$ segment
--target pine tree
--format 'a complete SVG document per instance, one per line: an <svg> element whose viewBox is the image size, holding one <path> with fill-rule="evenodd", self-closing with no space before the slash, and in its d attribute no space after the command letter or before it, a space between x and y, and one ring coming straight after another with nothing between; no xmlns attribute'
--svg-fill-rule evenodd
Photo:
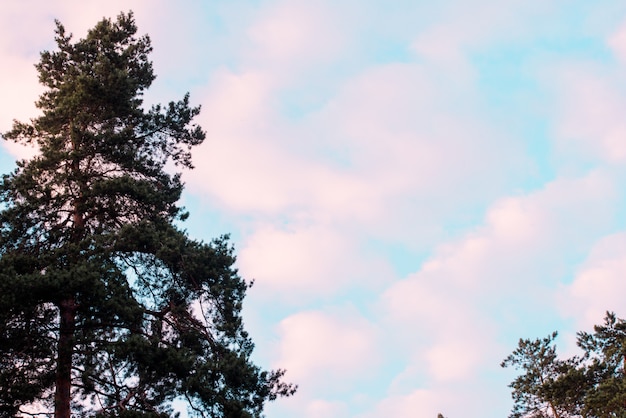
<svg viewBox="0 0 626 418"><path fill-rule="evenodd" d="M38 156L18 162L16 170L0 180L0 416L15 416L22 411L52 413L58 418L74 416L168 416L173 399L184 399L193 413L214 417L260 417L266 401L293 394L296 386L282 382L283 370L263 371L249 360L254 345L245 331L240 314L242 302L249 285L237 275L233 250L225 236L208 243L193 240L175 225L188 216L177 204L183 188L179 174L169 175L165 165L192 168L190 149L204 141L205 133L191 121L200 110L190 106L188 96L164 106L142 107L142 95L155 78L148 56L152 49L148 36L138 37L132 12L99 22L84 38L75 42L58 21L56 31L57 50L43 52L37 66L40 82L47 88L37 103L43 114L27 123L15 122L12 130L3 135L6 139L39 146Z"/></svg>
<svg viewBox="0 0 626 418"><path fill-rule="evenodd" d="M626 416L626 321L616 318L614 313L607 312L603 326L594 326L594 333L581 332L577 333L577 344L584 354L563 360L558 358L554 341L556 333L544 339L531 340L521 339L517 349L501 363L503 367L511 366L521 369L524 373L516 378L510 386L513 390L514 408L510 417L515 418L527 417L546 418L552 417L561 418L577 417L594 418L618 418Z"/></svg>
<svg viewBox="0 0 626 418"><path fill-rule="evenodd" d="M525 339L520 339L517 349L502 362L501 367L513 366L526 372L514 380L510 386L513 390L513 397L515 401L514 408L510 418L530 417L535 418L564 418L573 416L578 412L575 404L571 405L561 391L555 390L564 387L559 383L562 377L575 369L579 359L571 361L563 361L558 359L554 343L557 333L555 332L546 338L533 340Z"/></svg>
<svg viewBox="0 0 626 418"><path fill-rule="evenodd" d="M626 320L618 319L614 313L607 311L603 325L595 325L593 333L579 332L577 342L580 348L584 349L584 367L586 386L583 401L582 412L583 416L596 417L626 417Z"/></svg>

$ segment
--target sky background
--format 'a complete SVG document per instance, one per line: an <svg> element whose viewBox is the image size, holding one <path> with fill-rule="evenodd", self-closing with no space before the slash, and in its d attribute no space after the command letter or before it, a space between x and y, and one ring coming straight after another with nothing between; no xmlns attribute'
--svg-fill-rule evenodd
<svg viewBox="0 0 626 418"><path fill-rule="evenodd" d="M187 188L182 202L192 214L185 225L192 237L206 240L230 232L243 278L256 280L245 301L244 322L257 346L253 359L265 368L287 368L286 379L301 386L296 396L267 405L267 418L434 418L439 411L449 418L498 418L506 416L512 405L508 385L516 373L498 366L522 338L536 338L559 329L558 348L565 355L575 354L574 333L601 322L606 309L626 317L626 97L626 3L622 0L478 0L404 1L356 0L100 1L10 0L0 3L0 133L9 130L13 119L26 120L38 114L33 104L41 92L34 67L42 50L54 48L54 18L59 19L79 39L100 19L133 9L140 32L150 34L156 79L146 98L146 103L177 101L189 90L192 103L203 105L198 121L207 132L207 141L193 152L195 170L183 173ZM12 171L15 159L33 152L3 141L0 147L0 173Z"/></svg>

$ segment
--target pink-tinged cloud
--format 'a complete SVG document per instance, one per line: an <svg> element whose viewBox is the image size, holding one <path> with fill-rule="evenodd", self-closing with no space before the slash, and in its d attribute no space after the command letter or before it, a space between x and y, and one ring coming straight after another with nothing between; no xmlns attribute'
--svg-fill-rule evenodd
<svg viewBox="0 0 626 418"><path fill-rule="evenodd" d="M564 78L569 81L563 88L566 92L563 97L564 105L564 113L562 123L558 133L565 140L570 141L582 148L581 151L594 154L610 162L621 163L626 161L626 124L623 120L622 111L626 105L626 100L623 93L625 90L623 85L613 84L604 77L597 75L578 74Z"/></svg>
<svg viewBox="0 0 626 418"><path fill-rule="evenodd" d="M243 59L250 64L271 70L274 75L281 76L283 83L311 64L319 65L337 57L346 46L348 32L345 30L350 24L340 14L341 8L336 3L323 0L314 2L286 0L280 0L265 4L261 7L247 32L252 45Z"/></svg>
<svg viewBox="0 0 626 418"><path fill-rule="evenodd" d="M621 61L622 65L626 65L626 21L624 21L620 27L613 33L609 36L607 40L607 44L613 53L613 55Z"/></svg>
<svg viewBox="0 0 626 418"><path fill-rule="evenodd" d="M560 151L566 155L574 151L584 158L593 156L607 162L620 164L626 161L626 123L623 117L623 110L626 106L626 85L623 75L626 64L626 24L625 23L607 38L606 43L619 65L599 65L591 61L563 62L557 65L549 71L550 77L543 76L547 83L554 87L556 95L555 110L557 144L561 147Z"/></svg>
<svg viewBox="0 0 626 418"><path fill-rule="evenodd" d="M391 64L373 67L347 81L321 110L311 115L306 122L306 132L315 132L320 147L335 155L345 164L346 170L367 185L370 191L370 204L376 208L375 217L366 221L367 230L384 237L415 242L418 235L426 241L437 235L438 221L455 211L459 204L480 201L493 194L512 178L517 170L525 164L524 154L510 137L482 121L476 112L480 105L475 99L473 86L465 83L443 83L436 71L418 64ZM358 201L350 207L355 211L361 210L362 202Z"/></svg>
<svg viewBox="0 0 626 418"><path fill-rule="evenodd" d="M411 45L411 50L420 58L426 60L429 64L433 64L437 67L448 71L454 73L454 77L458 79L466 79L475 77L476 75L474 70L469 62L467 53L464 43L468 34L463 32L460 27L450 24L439 26L435 26L422 33L415 39Z"/></svg>
<svg viewBox="0 0 626 418"><path fill-rule="evenodd" d="M32 61L21 57L14 57L8 59L0 60L0 72L4 75L0 80L0 89L3 93L0 103L0 134L12 129L14 120L26 122L40 114L34 103L43 90L37 85L37 75ZM2 139L1 144L15 159L26 159L31 157L36 153L35 149L29 146L23 146L14 142Z"/></svg>
<svg viewBox="0 0 626 418"><path fill-rule="evenodd" d="M231 209L243 211L253 208L257 210L275 212L283 209L291 203L283 188L283 181L290 181L280 175L295 167L284 151L268 141L267 136L271 134L277 116L272 110L271 87L264 74L252 73L236 75L224 70L217 74L204 102L201 124L207 131L207 140L194 154L194 162L197 168L186 176L191 190L203 194L209 193L217 203Z"/></svg>
<svg viewBox="0 0 626 418"><path fill-rule="evenodd" d="M409 388L422 378L435 382L467 382L481 370L497 368L497 359L506 355L496 338L500 320L514 325L537 309L555 310L552 298L554 289L566 270L570 255L578 252L592 239L605 231L612 215L607 209L616 198L611 179L601 173L594 173L581 178L556 180L540 190L525 196L504 198L494 203L486 215L484 225L459 239L440 246L419 271L389 287L381 299L381 307L389 334L399 355L407 359L406 370L397 376L391 386L396 391Z"/></svg>
<svg viewBox="0 0 626 418"><path fill-rule="evenodd" d="M536 283L540 278L530 274L533 269L548 269L551 262L557 264L564 261L560 258L564 253L578 245L585 245L588 239L607 229L614 214L611 205L617 197L613 180L607 173L593 172L580 178L562 178L549 183L542 189L524 196L503 198L495 202L486 214L486 224L457 243L441 246L435 257L424 266L424 272L430 274L444 270L450 278L455 278L459 284L464 283L470 286L478 285L478 289L490 282L504 290L511 286L520 285L513 278L522 279L525 273L530 276L521 283Z"/></svg>
<svg viewBox="0 0 626 418"><path fill-rule="evenodd" d="M206 128L208 140L193 154L197 169L187 174L187 178L191 189L199 193L207 194L212 201L228 209L240 212L275 214L287 211L293 211L309 216L312 211L323 218L330 213L336 216L342 213L347 217L369 217L377 210L374 193L366 182L351 173L335 169L306 156L301 149L307 136L303 131L295 128L278 114L276 100L273 96L276 85L263 73L254 72L237 75L224 70L217 74L203 101L202 125Z"/></svg>
<svg viewBox="0 0 626 418"><path fill-rule="evenodd" d="M440 342L429 348L426 354L426 359L430 373L435 381L451 381L471 378L476 372L476 365L481 363L482 358L484 354L485 345L479 339L467 338L458 335L448 341Z"/></svg>
<svg viewBox="0 0 626 418"><path fill-rule="evenodd" d="M440 413L447 417L462 416L469 411L476 411L477 398L476 387L470 386L462 388L462 390L443 387L439 387L435 389L417 389L403 395L393 395L385 398L376 405L374 410L362 415L358 415L358 418L382 418L386 417L401 418L413 418L417 417L434 418Z"/></svg>
<svg viewBox="0 0 626 418"><path fill-rule="evenodd" d="M554 27L553 12L557 10L551 2L538 2L519 0L513 0L505 3L495 0L484 0L479 3L459 2L450 8L440 3L438 13L443 15L431 25L415 34L410 48L421 58L432 64L449 72L455 78L464 78L476 76L469 62L469 54L496 43L514 40L519 42ZM528 25L528 20L532 20L533 25Z"/></svg>
<svg viewBox="0 0 626 418"><path fill-rule="evenodd" d="M470 378L481 367L488 366L487 361L493 357L494 320L487 315L480 313L464 292L442 277L425 278L415 275L392 286L382 297L389 317L384 321L390 334L388 338L392 341L398 356L408 358L405 370L396 376L390 386L393 392L403 392L409 389L419 381L450 382L459 382Z"/></svg>
<svg viewBox="0 0 626 418"><path fill-rule="evenodd" d="M562 313L567 317L575 319L577 330L591 330L594 324L601 324L606 311L612 311L622 318L626 317L623 296L626 292L626 282L624 278L626 274L626 232L621 232L604 237L595 243L587 259L579 269L572 283L563 287L557 295L557 300Z"/></svg>
<svg viewBox="0 0 626 418"><path fill-rule="evenodd" d="M345 403L336 401L336 402L319 399L321 400L314 400L307 404L304 409L304 413L303 417L308 418L343 418L347 416L349 412Z"/></svg>
<svg viewBox="0 0 626 418"><path fill-rule="evenodd" d="M307 311L297 313L281 321L277 330L280 336L275 363L277 367L288 369L287 376L294 381L301 382L303 393L322 389L326 392L339 391L349 391L349 387L356 382L375 378L380 361L380 350L378 338L378 329L351 308L345 308L333 312Z"/></svg>
<svg viewBox="0 0 626 418"><path fill-rule="evenodd" d="M39 59L39 49L44 46L41 33L44 29L49 30L48 38L51 40L53 36L52 30L53 24L52 20L45 22L41 15L36 15L30 19L34 28L30 34L23 30L28 26L16 19L17 10L12 10L15 3L9 2L0 6L0 55L4 58L0 59L0 73L4 76L0 77L0 91L2 91L2 100L0 100L0 134L8 131L13 126L13 120L18 120L26 122L40 113L34 104L43 90L38 83L38 76L34 65ZM2 145L15 159L30 158L34 152L31 148L21 146L11 141L3 141Z"/></svg>
<svg viewBox="0 0 626 418"><path fill-rule="evenodd" d="M264 293L266 297L277 298L286 303L292 304L314 297L329 297L348 287L358 285L361 290L379 287L390 280L392 275L391 269L378 257L362 259L358 239L341 233L337 230L323 225L301 226L295 225L287 230L270 227L260 227L242 243L238 259L238 264L244 277L254 278L258 287L255 291Z"/></svg>
<svg viewBox="0 0 626 418"><path fill-rule="evenodd" d="M84 37L87 30L104 17L114 18L121 12L126 12L132 6L138 14L142 14L142 1L131 2L114 0L105 2L91 1L69 1L59 2L33 0L26 8L16 2L3 2L0 6L0 70L4 77L0 78L0 89L2 96L0 103L0 133L5 132L11 128L14 119L26 122L40 113L34 104L43 90L38 81L38 75L34 66L39 60L39 52L55 48L54 38L55 18L65 25L67 31L74 34L75 39ZM2 146L17 159L30 158L37 152L32 147L23 147L12 142L3 141Z"/></svg>
<svg viewBox="0 0 626 418"><path fill-rule="evenodd" d="M523 152L513 140L480 119L475 108L478 102L473 99L460 99L460 87L472 97L472 86L445 86L433 71L416 64L391 64L372 68L345 82L319 110L292 121L280 114L280 87L263 71L235 72L224 70L217 73L202 98L203 112L200 121L207 131L209 139L193 154L197 169L186 175L190 190L226 210L267 218L309 219L316 222L337 223L388 239L414 241L416 236L422 237L424 244L441 233L439 220L455 212L460 204L492 198L527 163Z"/></svg>
<svg viewBox="0 0 626 418"><path fill-rule="evenodd" d="M493 385L489 387L485 386L476 378L458 385L436 385L431 388L417 388L402 394L391 394L381 400L366 413L358 415L354 418L414 418L419 417L436 418L440 412L444 417L460 417L467 416L476 417L487 416L495 410L506 411L507 405L506 400L507 390L494 389Z"/></svg>
<svg viewBox="0 0 626 418"><path fill-rule="evenodd" d="M350 415L349 401L337 401L314 397L306 388L301 387L296 396L282 400L278 403L274 403L268 404L266 410L264 411L266 416L302 417L303 418L344 418Z"/></svg>
<svg viewBox="0 0 626 418"><path fill-rule="evenodd" d="M0 52L5 58L0 61L0 73L4 75L0 80L0 89L3 93L0 102L0 135L12 128L14 120L27 122L41 113L34 105L43 90L38 83L38 76L34 65L38 60L38 56L34 56L25 52L12 55L7 45L1 45ZM37 152L34 148L3 139L0 143L15 159L26 159L31 157Z"/></svg>

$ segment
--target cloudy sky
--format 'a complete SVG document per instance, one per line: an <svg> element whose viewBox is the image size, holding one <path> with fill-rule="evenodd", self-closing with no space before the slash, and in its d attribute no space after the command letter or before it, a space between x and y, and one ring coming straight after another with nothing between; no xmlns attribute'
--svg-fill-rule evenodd
<svg viewBox="0 0 626 418"><path fill-rule="evenodd" d="M267 406L267 418L434 418L439 411L449 418L501 418L511 407L509 384L516 374L498 366L522 337L541 337L559 329L559 350L573 354L573 333L600 322L606 309L626 317L626 123L626 3L622 0L439 0L321 0L101 1L11 0L0 3L0 131L8 131L14 118L26 120L37 112L33 105L40 91L34 66L41 50L52 49L55 17L79 38L102 17L133 9L140 30L153 38L156 80L146 99L151 103L176 100L189 90L192 102L203 106L199 120L209 137L194 153L195 171L183 173L187 186L183 204L192 212L186 227L192 237L206 239L230 232L236 246L241 274L256 281L246 300L243 319L257 345L255 360L266 368L287 368L287 379L301 386L296 396ZM3 141L0 148L0 171L6 173L29 151Z"/></svg>

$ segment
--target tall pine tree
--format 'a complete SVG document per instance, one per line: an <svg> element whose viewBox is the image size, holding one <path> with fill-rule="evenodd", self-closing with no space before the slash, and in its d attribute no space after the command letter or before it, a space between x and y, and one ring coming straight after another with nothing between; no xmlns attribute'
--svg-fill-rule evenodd
<svg viewBox="0 0 626 418"><path fill-rule="evenodd" d="M40 82L47 88L37 103L43 114L29 123L15 122L13 129L3 135L6 139L39 146L38 156L19 162L16 171L2 177L0 188L0 415L10 417L24 412L53 414L58 418L74 416L168 416L173 399L185 400L193 414L214 417L260 417L266 401L293 394L296 386L282 382L283 371L264 371L249 361L253 345L242 325L240 311L248 284L239 277L233 265L235 258L226 236L207 243L192 240L174 224L188 216L177 204L183 187L179 174L169 175L165 164L191 168L190 148L203 142L205 134L192 120L200 110L189 105L188 97L163 107L142 108L142 95L155 78L148 56L152 49L148 36L138 37L132 13L99 22L84 38L74 42L57 21L55 52L43 52L38 67Z"/></svg>

